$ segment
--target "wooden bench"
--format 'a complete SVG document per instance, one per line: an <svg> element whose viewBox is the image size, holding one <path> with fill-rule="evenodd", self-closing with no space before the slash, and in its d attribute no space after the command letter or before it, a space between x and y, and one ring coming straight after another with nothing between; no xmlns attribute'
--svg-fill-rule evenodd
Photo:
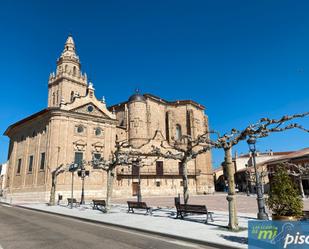
<svg viewBox="0 0 309 249"><path fill-rule="evenodd" d="M98 210L105 211L106 209L106 201L104 200L94 200L96 199L92 200L93 202L93 207L91 208Z"/></svg>
<svg viewBox="0 0 309 249"><path fill-rule="evenodd" d="M148 212L151 216L152 214L152 208L147 206L148 205L144 202L127 201L128 205L128 214L131 210L133 214L134 213L134 209L146 209L146 214L148 214Z"/></svg>
<svg viewBox="0 0 309 249"><path fill-rule="evenodd" d="M176 206L177 214L176 218L181 217L182 220L184 218L184 214L189 213L202 214L206 214L206 219L205 223L208 223L208 220L210 217L211 221L214 221L212 216L213 212L210 212L208 211L206 206L204 205L199 205L179 204L177 205Z"/></svg>
<svg viewBox="0 0 309 249"><path fill-rule="evenodd" d="M72 204L75 204L75 206L79 206L79 204L75 198L71 199L73 198L67 198L68 203L67 207L68 206L71 204L72 201Z"/></svg>

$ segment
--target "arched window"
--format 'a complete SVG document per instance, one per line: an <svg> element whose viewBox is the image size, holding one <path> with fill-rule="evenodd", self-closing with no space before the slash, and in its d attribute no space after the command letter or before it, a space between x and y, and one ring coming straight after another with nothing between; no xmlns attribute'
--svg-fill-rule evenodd
<svg viewBox="0 0 309 249"><path fill-rule="evenodd" d="M76 73L76 67L74 65L73 70L73 74L75 77Z"/></svg>
<svg viewBox="0 0 309 249"><path fill-rule="evenodd" d="M59 91L57 89L56 98L56 102L58 105L59 101Z"/></svg>
<svg viewBox="0 0 309 249"><path fill-rule="evenodd" d="M53 93L53 105L55 105L55 93Z"/></svg>
<svg viewBox="0 0 309 249"><path fill-rule="evenodd" d="M71 98L70 96L71 103L74 99L74 91L71 91Z"/></svg>
<svg viewBox="0 0 309 249"><path fill-rule="evenodd" d="M180 140L182 136L181 126L178 124L176 126L176 140Z"/></svg>

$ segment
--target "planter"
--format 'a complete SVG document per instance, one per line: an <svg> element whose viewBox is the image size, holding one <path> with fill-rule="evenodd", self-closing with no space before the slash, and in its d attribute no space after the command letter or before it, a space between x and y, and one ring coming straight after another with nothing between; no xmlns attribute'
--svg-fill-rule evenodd
<svg viewBox="0 0 309 249"><path fill-rule="evenodd" d="M296 216L286 216L272 215L272 220L281 221L296 221L300 220L300 218Z"/></svg>

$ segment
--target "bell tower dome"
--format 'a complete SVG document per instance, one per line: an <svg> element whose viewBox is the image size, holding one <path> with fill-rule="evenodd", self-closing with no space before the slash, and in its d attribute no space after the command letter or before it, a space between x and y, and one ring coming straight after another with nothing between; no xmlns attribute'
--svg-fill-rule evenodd
<svg viewBox="0 0 309 249"><path fill-rule="evenodd" d="M48 107L59 107L61 99L63 99L64 103L72 102L76 96L85 96L87 89L87 78L86 73L82 74L81 70L81 66L79 58L75 50L75 44L72 36L69 35L65 43L63 52L57 61L57 66L56 73L51 73L49 78L48 87Z"/></svg>
<svg viewBox="0 0 309 249"><path fill-rule="evenodd" d="M138 89L137 89L135 94L134 94L129 98L128 103L128 107L129 129L129 143L135 148L136 148L144 144L148 141L148 137L147 110L147 102L145 98L142 94L140 94Z"/></svg>

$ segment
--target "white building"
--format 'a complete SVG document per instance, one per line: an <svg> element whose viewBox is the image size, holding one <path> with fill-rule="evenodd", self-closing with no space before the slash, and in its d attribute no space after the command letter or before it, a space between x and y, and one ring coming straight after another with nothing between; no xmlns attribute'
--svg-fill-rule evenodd
<svg viewBox="0 0 309 249"><path fill-rule="evenodd" d="M0 164L0 195L2 198L3 194L5 188L6 178L7 167L8 163L6 162L7 163Z"/></svg>

